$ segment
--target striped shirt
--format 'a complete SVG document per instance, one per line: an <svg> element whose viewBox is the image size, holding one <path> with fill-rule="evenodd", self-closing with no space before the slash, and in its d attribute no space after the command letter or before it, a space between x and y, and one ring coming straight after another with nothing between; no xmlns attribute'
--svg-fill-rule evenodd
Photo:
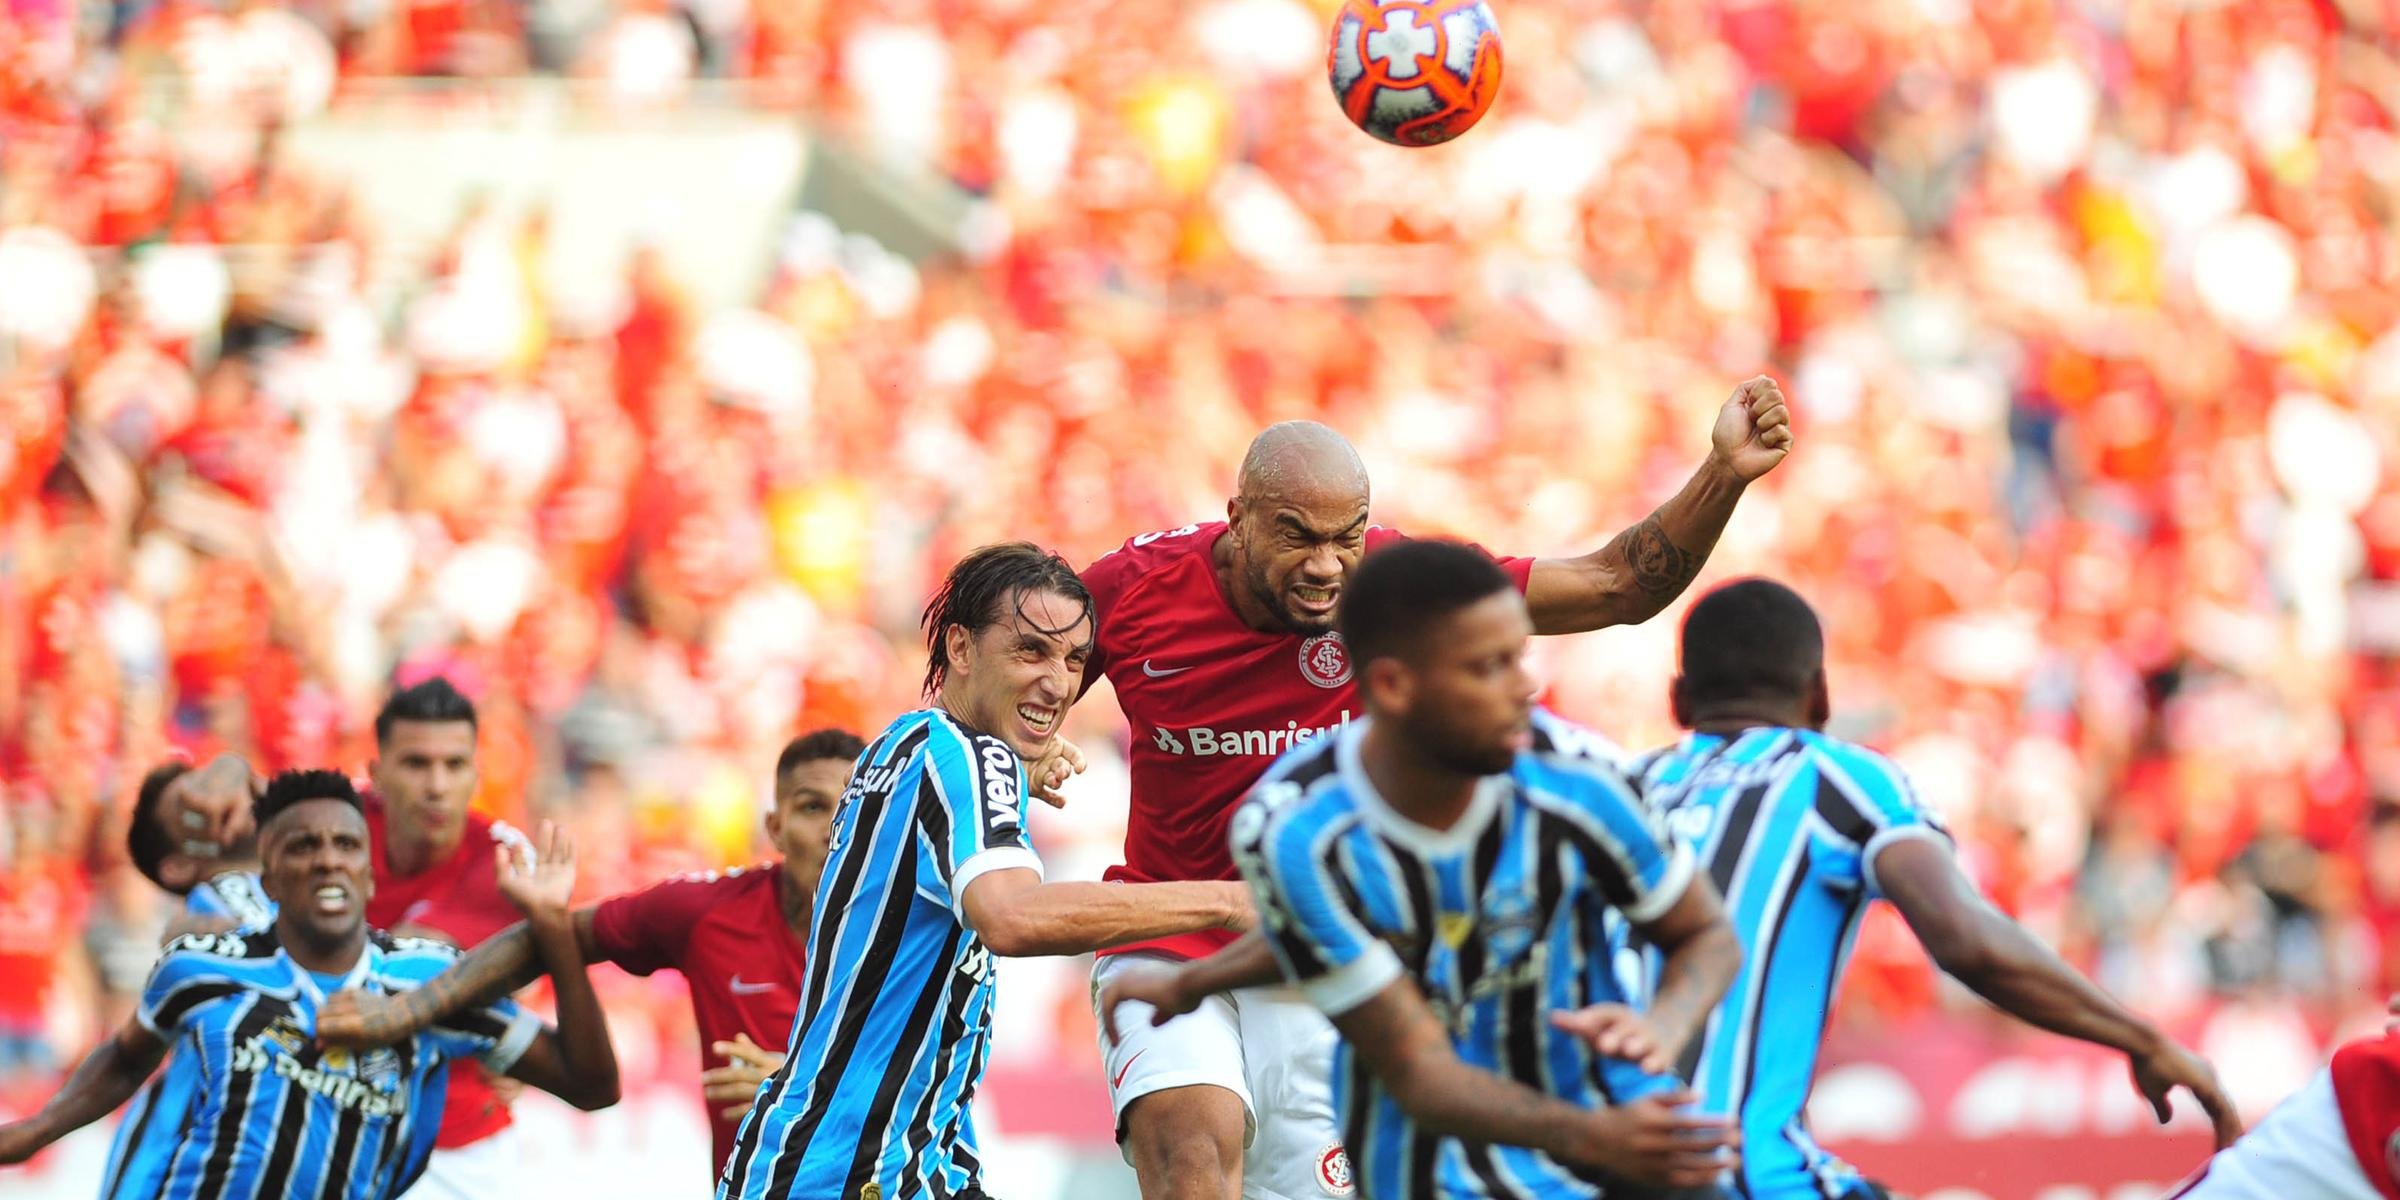
<svg viewBox="0 0 2400 1200"><path fill-rule="evenodd" d="M1444 1024L1462 1061L1575 1104L1592 1107L1668 1090L1676 1082L1591 1053L1585 1042L1548 1026L1551 1011L1626 1000L1608 956L1601 918L1614 909L1647 922L1676 904L1694 871L1694 857L1649 820L1616 767L1613 745L1537 709L1533 745L1507 773L1482 780L1459 823L1441 832L1415 824L1388 807L1359 765L1359 746L1372 720L1363 720L1284 755L1258 784L1230 825L1231 844L1282 969L1317 1007L1338 1019L1404 976L1413 980ZM1530 1149L1461 1141L1420 1132L1345 1041L1333 1063L1337 1107L1361 1194L1380 1200L1478 1196L1499 1200L1601 1196L1601 1179Z"/></svg>
<svg viewBox="0 0 2400 1200"><path fill-rule="evenodd" d="M159 1173L161 1199L314 1197L374 1200L402 1194L421 1172L436 1130L450 1061L471 1056L502 1072L512 1065L540 1031L540 1022L508 1000L450 1019L398 1045L355 1054L314 1045L315 1013L330 992L351 988L390 992L414 989L456 961L456 952L438 944L371 932L358 962L343 979L324 979L302 968L282 952L272 927L186 936L170 942L146 985L135 1019L170 1044L176 1063L169 1072L193 1071L194 1091L178 1140ZM156 1169L137 1158L132 1170Z"/></svg>
<svg viewBox="0 0 2400 1200"><path fill-rule="evenodd" d="M981 1183L969 1103L988 1057L994 992L989 952L965 919L962 897L973 880L996 869L1041 869L1025 833L1026 780L1022 764L1008 743L964 728L938 709L900 716L860 757L835 817L828 857L815 900L801 1003L786 1064L762 1084L719 1180L719 1200L951 1197Z"/></svg>
<svg viewBox="0 0 2400 1200"><path fill-rule="evenodd" d="M1819 1147L1807 1128L1804 1111L1832 998L1866 904L1880 894L1873 865L1879 851L1903 838L1931 838L1948 845L1948 832L1919 805L1900 769L1872 751L1812 731L1759 726L1732 739L1699 733L1633 761L1628 768L1646 802L1665 824L1698 846L1744 949L1744 964L1682 1065L1709 1113L1740 1116L1742 1193L1751 1200L1829 1200L1861 1193L1858 1173Z"/></svg>
<svg viewBox="0 0 2400 1200"><path fill-rule="evenodd" d="M200 1064L193 1055L171 1054L164 1071L145 1084L128 1105L118 1125L103 1173L102 1200L147 1200L158 1195L164 1184L165 1169L181 1139L183 1124L199 1086ZM185 897L186 916L228 919L242 927L263 926L272 921L277 907L266 895L256 872L226 872L196 885Z"/></svg>

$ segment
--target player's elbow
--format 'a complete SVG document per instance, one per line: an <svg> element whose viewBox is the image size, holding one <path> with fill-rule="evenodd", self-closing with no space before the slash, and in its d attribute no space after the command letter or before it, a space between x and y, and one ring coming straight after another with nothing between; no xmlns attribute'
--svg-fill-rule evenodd
<svg viewBox="0 0 2400 1200"><path fill-rule="evenodd" d="M981 914L975 922L976 934L990 953L1005 957L1030 957L1062 952L1049 945L1051 941L1041 924L1016 906L1002 906Z"/></svg>

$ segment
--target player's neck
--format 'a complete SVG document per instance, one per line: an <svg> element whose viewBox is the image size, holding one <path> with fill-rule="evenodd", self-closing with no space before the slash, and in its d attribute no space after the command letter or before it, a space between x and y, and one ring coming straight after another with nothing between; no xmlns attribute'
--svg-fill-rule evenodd
<svg viewBox="0 0 2400 1200"><path fill-rule="evenodd" d="M446 832L423 827L405 828L397 821L387 826L389 832L384 858L395 876L405 878L419 874L448 859L457 849L463 837L463 824L459 829Z"/></svg>
<svg viewBox="0 0 2400 1200"><path fill-rule="evenodd" d="M796 936L805 939L808 933L814 894L822 871L808 874L805 879L798 877L786 866L780 867L777 887L779 908L785 925Z"/></svg>
<svg viewBox="0 0 2400 1200"><path fill-rule="evenodd" d="M1231 535L1229 531L1220 534L1212 549L1213 575L1222 596L1239 620L1253 630L1269 633L1285 632L1289 629L1277 613L1246 589L1238 585L1233 560Z"/></svg>
<svg viewBox="0 0 2400 1200"><path fill-rule="evenodd" d="M1801 706L1787 706L1762 701L1730 704L1692 714L1688 727L1696 733L1732 739L1753 728L1793 728L1812 729L1817 727Z"/></svg>
<svg viewBox="0 0 2400 1200"><path fill-rule="evenodd" d="M1359 763L1387 807L1409 821L1431 830L1449 830L1465 817L1481 778L1440 765L1424 755L1388 720L1371 723L1359 743Z"/></svg>
<svg viewBox="0 0 2400 1200"><path fill-rule="evenodd" d="M314 942L308 935L293 927L279 927L279 941L284 952L295 964L306 970L320 974L334 975L345 974L354 968L363 954L366 942L365 930L362 926L352 933L323 943Z"/></svg>

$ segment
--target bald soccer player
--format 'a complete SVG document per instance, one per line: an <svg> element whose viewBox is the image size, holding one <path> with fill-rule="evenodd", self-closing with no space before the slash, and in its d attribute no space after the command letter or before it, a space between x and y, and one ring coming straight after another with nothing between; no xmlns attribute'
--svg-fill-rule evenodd
<svg viewBox="0 0 2400 1200"><path fill-rule="evenodd" d="M1082 573L1099 613L1099 635L1084 681L1110 678L1133 731L1132 796L1124 861L1108 878L1139 882L1237 879L1225 828L1241 798L1278 754L1355 716L1351 660L1334 626L1335 606L1352 569L1367 551L1403 536L1369 523L1370 481L1357 453L1337 431L1309 421L1271 426L1250 445L1225 519L1135 537ZM1333 1118L1330 1076L1334 1028L1296 992L1264 987L1211 998L1191 1015L1154 1029L1142 1002L1123 1003L1102 1048L1123 1150L1149 1200L1304 1200L1351 1195L1352 1173ZM1780 463L1793 445L1788 410L1776 383L1762 377L1743 382L1717 412L1709 457L1675 497L1598 549L1581 557L1497 560L1524 597L1536 632L1554 635L1645 621L1692 583L1747 485ZM1112 974L1148 963L1203 958L1232 939L1201 932L1109 951L1094 968L1094 1001Z"/></svg>

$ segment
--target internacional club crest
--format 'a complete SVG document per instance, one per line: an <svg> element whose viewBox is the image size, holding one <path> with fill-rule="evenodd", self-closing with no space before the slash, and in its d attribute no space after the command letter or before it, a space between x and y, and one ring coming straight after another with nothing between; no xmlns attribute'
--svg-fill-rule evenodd
<svg viewBox="0 0 2400 1200"><path fill-rule="evenodd" d="M1338 633L1326 633L1306 639L1300 647L1299 663L1302 674L1311 683L1321 688L1332 689L1347 685L1352 680L1352 669L1345 645Z"/></svg>

